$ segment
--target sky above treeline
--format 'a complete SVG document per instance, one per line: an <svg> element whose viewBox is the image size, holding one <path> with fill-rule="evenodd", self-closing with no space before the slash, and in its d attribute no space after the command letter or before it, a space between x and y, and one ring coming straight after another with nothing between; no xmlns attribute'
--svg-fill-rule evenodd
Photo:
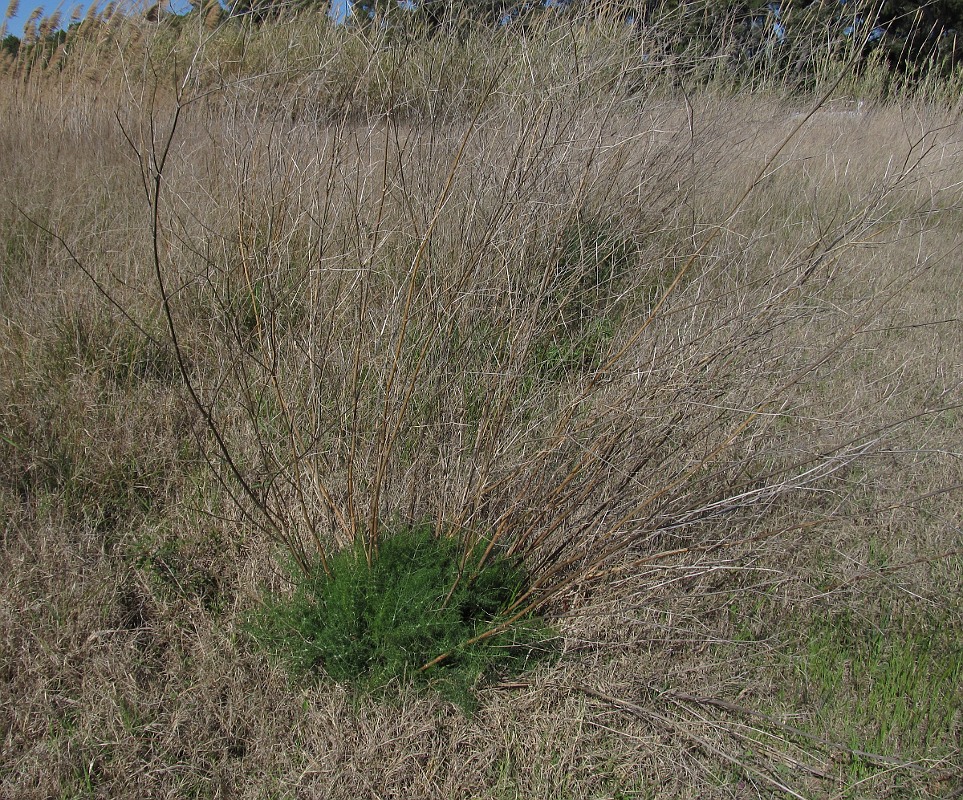
<svg viewBox="0 0 963 800"><path fill-rule="evenodd" d="M42 15L47 16L59 8L62 18L61 27L66 27L74 10L79 9L78 13L82 16L86 15L91 4L82 0L64 0L60 3L52 2L39 2L39 0L19 0L16 12L12 18L7 21L5 35L13 35L19 38L23 35L24 27L27 21L37 8L42 9ZM190 9L190 3L185 0L173 0L169 7L177 13L183 13ZM0 8L5 12L10 5L9 0L0 0ZM97 3L98 9L102 9L106 4L106 0Z"/></svg>
<svg viewBox="0 0 963 800"><path fill-rule="evenodd" d="M6 35L13 35L21 38L27 21L37 8L42 9L42 16L47 15L59 7L66 24L75 6L79 5L82 9L81 13L85 15L89 7L90 3L76 3L68 7L64 4L59 5L48 3L39 3L34 0L19 0L16 12L11 19L6 20ZM2 7L5 12L11 4L5 3Z"/></svg>
<svg viewBox="0 0 963 800"><path fill-rule="evenodd" d="M38 7L42 12L41 17L46 16L59 8L62 19L60 27L64 28L68 25L72 14L77 13L82 17L86 15L91 5L89 1L79 0L62 0L58 3L50 0L12 0L0 0L0 14L16 4L16 13L6 21L5 35L11 35L22 38L26 22ZM351 0L331 0L331 17L338 22L345 21ZM175 13L187 13L191 7L190 0L170 0L164 6ZM98 0L97 5L98 9L103 9L109 0ZM399 0L399 3L412 2L415 0ZM553 0L546 0L549 6ZM1 24L4 17L0 17Z"/></svg>
<svg viewBox="0 0 963 800"><path fill-rule="evenodd" d="M42 9L42 16L46 16L59 8L62 18L61 27L66 27L76 8L81 16L86 16L91 3L80 0L64 0L58 4L54 2L39 2L39 0L19 0L16 12L6 23L5 35L13 35L19 38L23 36L24 28L27 21L37 8ZM191 7L189 0L171 0L166 7L176 13L186 13ZM342 19L346 16L348 0L333 0L333 17ZM5 12L11 5L9 0L0 0L0 13ZM102 0L96 4L100 10L106 5L107 0Z"/></svg>

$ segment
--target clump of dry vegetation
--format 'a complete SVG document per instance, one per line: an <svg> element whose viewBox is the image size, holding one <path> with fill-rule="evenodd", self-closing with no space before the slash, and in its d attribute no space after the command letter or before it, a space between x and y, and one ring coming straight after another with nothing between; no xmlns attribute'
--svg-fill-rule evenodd
<svg viewBox="0 0 963 800"><path fill-rule="evenodd" d="M151 22L119 16L85 23L45 58L9 60L3 80L0 165L7 187L0 211L0 503L4 515L0 639L4 720L0 792L6 796L655 797L950 796L961 783L961 352L959 249L963 147L955 117L914 94L857 107L847 99L869 78L828 59L817 91L802 102L783 94L785 73L742 93L679 53L653 64L634 31L602 20L532 26L523 37L475 28L458 37L401 38L389 31L339 30L313 14L254 25ZM476 578L468 553L524 566L524 580L474 632L487 641L536 614L557 631L557 656L514 674L478 669L471 715L405 679L453 661L451 641L404 667L390 694L368 695L316 671L293 677L246 631L264 597L289 598L351 547L370 564L400 524L455 540L466 558L447 592Z"/></svg>

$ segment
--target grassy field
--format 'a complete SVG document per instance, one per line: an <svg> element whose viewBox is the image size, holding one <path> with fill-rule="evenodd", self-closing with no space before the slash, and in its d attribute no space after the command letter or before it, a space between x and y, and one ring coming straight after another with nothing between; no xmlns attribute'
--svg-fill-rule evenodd
<svg viewBox="0 0 963 800"><path fill-rule="evenodd" d="M630 31L603 25L547 25L522 37L490 31L420 41L333 28L308 16L255 29L233 24L166 27L116 19L34 62L8 60L0 77L0 570L0 793L3 797L958 798L963 786L963 407L963 128L932 86L881 100L868 73L830 62L807 95L775 76L740 90L702 64L652 63ZM304 570L354 544L374 560L386 530L416 521L471 548L487 544L524 564L529 580L516 604L552 626L552 654L517 672L483 671L466 706L405 680L374 694L315 675L294 675L260 645L248 622L266 595L289 597Z"/></svg>

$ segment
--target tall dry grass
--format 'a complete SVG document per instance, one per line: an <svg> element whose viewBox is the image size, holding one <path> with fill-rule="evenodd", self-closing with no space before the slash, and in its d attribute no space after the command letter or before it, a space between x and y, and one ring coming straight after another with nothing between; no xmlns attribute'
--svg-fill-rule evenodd
<svg viewBox="0 0 963 800"><path fill-rule="evenodd" d="M3 206L3 441L5 709L5 791L24 796L67 792L485 796L773 793L910 790L937 795L954 780L953 723L921 753L884 737L879 753L804 723L816 712L774 692L791 629L823 611L873 616L885 598L910 621L922 610L958 627L959 470L958 137L951 118L907 102L860 112L826 101L811 116L774 97L668 92L666 75L637 81L629 38L612 31L548 27L523 40L482 32L464 42L389 43L300 21L258 32L136 28L108 68L94 43L87 68L7 77L0 155L13 202ZM515 684L487 690L479 716L465 720L425 697L403 694L401 712L324 685L294 686L234 633L262 587L284 590L276 546L306 563L360 536L376 547L378 527L391 518L425 519L525 556L534 582L516 610L534 605L561 625L564 659ZM855 776L847 764L861 757L876 770Z"/></svg>

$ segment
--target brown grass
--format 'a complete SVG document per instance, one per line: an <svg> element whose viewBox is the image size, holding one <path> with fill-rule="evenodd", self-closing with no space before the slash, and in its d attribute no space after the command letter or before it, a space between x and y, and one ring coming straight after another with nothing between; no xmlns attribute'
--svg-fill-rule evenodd
<svg viewBox="0 0 963 800"><path fill-rule="evenodd" d="M881 731L885 714L858 716L889 672L849 669L827 694L816 665L829 659L826 630L879 631L886 660L925 634L934 671L959 665L960 599L960 245L961 137L949 114L907 101L860 109L828 102L792 137L733 214L749 183L800 121L800 106L771 95L727 96L711 88L681 98L624 71L626 41L553 28L520 42L429 43L405 62L361 36L313 43L302 20L291 51L277 45L283 25L263 35L196 33L194 69L171 75L164 36L147 25L107 69L96 36L65 74L4 77L0 165L7 186L0 212L0 506L3 516L0 658L3 715L2 796L608 797L945 796L959 786L963 697L951 681L932 688L943 711ZM353 696L337 685L292 682L241 634L241 622L263 588L283 588L277 545L299 554L332 547L395 512L495 534L535 565L544 609L561 630L563 658L517 680L483 688L476 717L403 688L396 704ZM187 397L166 332L154 267L160 267L189 376L225 443L220 449ZM158 200L150 180L180 97L182 108ZM312 50L355 70L338 84L303 53ZM612 254L610 274L583 284L580 272ZM855 665L859 642L833 645ZM561 79L578 53L581 81ZM594 322L604 322L601 339L578 338ZM890 706L921 685L891 689ZM244 498L237 478L248 482L261 505ZM440 50L453 66L431 73Z"/></svg>

